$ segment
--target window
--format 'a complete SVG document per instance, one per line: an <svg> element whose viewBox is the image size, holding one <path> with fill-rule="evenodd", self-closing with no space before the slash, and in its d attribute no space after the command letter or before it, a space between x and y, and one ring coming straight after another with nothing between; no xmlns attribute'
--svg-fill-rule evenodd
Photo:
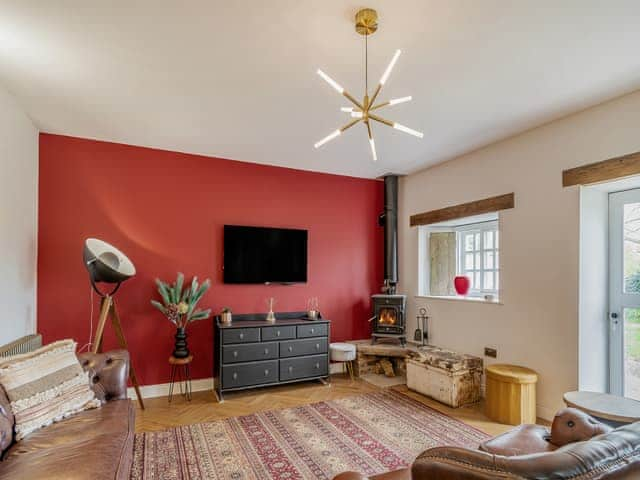
<svg viewBox="0 0 640 480"><path fill-rule="evenodd" d="M469 277L471 285L468 296L477 297L492 295L497 299L500 289L500 237L497 213L459 219L452 221L420 227L420 250L419 255L421 268L419 282L421 295L438 296L456 296L453 281L455 276L462 275Z"/></svg>
<svg viewBox="0 0 640 480"><path fill-rule="evenodd" d="M474 224L462 227L456 231L457 265L457 274L468 276L471 281L471 295L481 296L487 294L496 294L499 289L499 234L497 222L488 222L483 224Z"/></svg>

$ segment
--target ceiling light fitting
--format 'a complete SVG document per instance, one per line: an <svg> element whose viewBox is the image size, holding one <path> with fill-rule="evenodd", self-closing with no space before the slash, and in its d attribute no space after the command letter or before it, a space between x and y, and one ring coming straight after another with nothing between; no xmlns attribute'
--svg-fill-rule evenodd
<svg viewBox="0 0 640 480"><path fill-rule="evenodd" d="M334 131L313 145L318 148L340 135L345 131L358 123L362 122L366 125L373 161L378 160L371 125L371 120L391 127L395 129L422 139L423 133L400 124L385 119L372 112L387 106L391 106L411 101L412 97L408 96L389 100L376 105L375 102L382 88L387 81L402 51L397 49L383 74L371 98L368 95L368 36L376 32L378 25L378 16L376 11L372 9L362 9L355 14L355 30L365 38L365 92L362 102L358 101L344 89L341 85L320 69L316 71L328 84L352 103L354 107L340 107L342 112L348 113L354 119L339 129Z"/></svg>

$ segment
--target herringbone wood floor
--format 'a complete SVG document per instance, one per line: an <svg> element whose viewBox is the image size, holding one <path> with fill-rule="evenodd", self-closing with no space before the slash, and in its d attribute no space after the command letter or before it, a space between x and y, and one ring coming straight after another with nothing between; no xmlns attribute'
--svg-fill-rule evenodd
<svg viewBox="0 0 640 480"><path fill-rule="evenodd" d="M211 421L228 417L246 415L262 411L286 408L375 391L380 388L361 380L351 380L344 374L332 375L332 381L329 387L316 382L308 382L270 388L265 388L226 394L224 403L217 403L213 392L195 392L190 402L176 394L170 405L165 397L161 397L145 400L146 410L137 409L136 432L145 431L160 430L176 426ZM492 422L483 415L483 404L453 409L409 390L404 386L394 387L433 408L463 421L491 435L497 435L506 431L513 427Z"/></svg>

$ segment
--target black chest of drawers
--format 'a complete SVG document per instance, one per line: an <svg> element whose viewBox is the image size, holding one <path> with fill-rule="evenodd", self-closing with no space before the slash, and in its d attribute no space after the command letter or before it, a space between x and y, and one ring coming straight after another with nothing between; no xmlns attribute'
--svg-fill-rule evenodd
<svg viewBox="0 0 640 480"><path fill-rule="evenodd" d="M254 388L308 380L325 380L329 374L329 354L330 320L322 319L313 321L303 319L304 312L288 312L276 314L277 319L275 323L266 322L264 314L234 315L232 325L220 324L219 317L215 318L215 342L216 346L215 369L217 379L216 390L218 400L222 402L224 392Z"/></svg>

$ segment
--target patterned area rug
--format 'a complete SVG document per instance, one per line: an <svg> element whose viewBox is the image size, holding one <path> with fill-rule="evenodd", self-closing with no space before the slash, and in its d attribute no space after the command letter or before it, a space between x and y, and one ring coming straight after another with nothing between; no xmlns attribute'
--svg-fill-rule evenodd
<svg viewBox="0 0 640 480"><path fill-rule="evenodd" d="M263 480L329 479L342 471L353 470L370 475L401 468L410 464L420 452L430 447L448 445L475 448L487 435L462 422L438 412L398 392L388 390L330 401L295 408L266 412L207 423L188 425L164 431L136 434L132 479L224 479Z"/></svg>

